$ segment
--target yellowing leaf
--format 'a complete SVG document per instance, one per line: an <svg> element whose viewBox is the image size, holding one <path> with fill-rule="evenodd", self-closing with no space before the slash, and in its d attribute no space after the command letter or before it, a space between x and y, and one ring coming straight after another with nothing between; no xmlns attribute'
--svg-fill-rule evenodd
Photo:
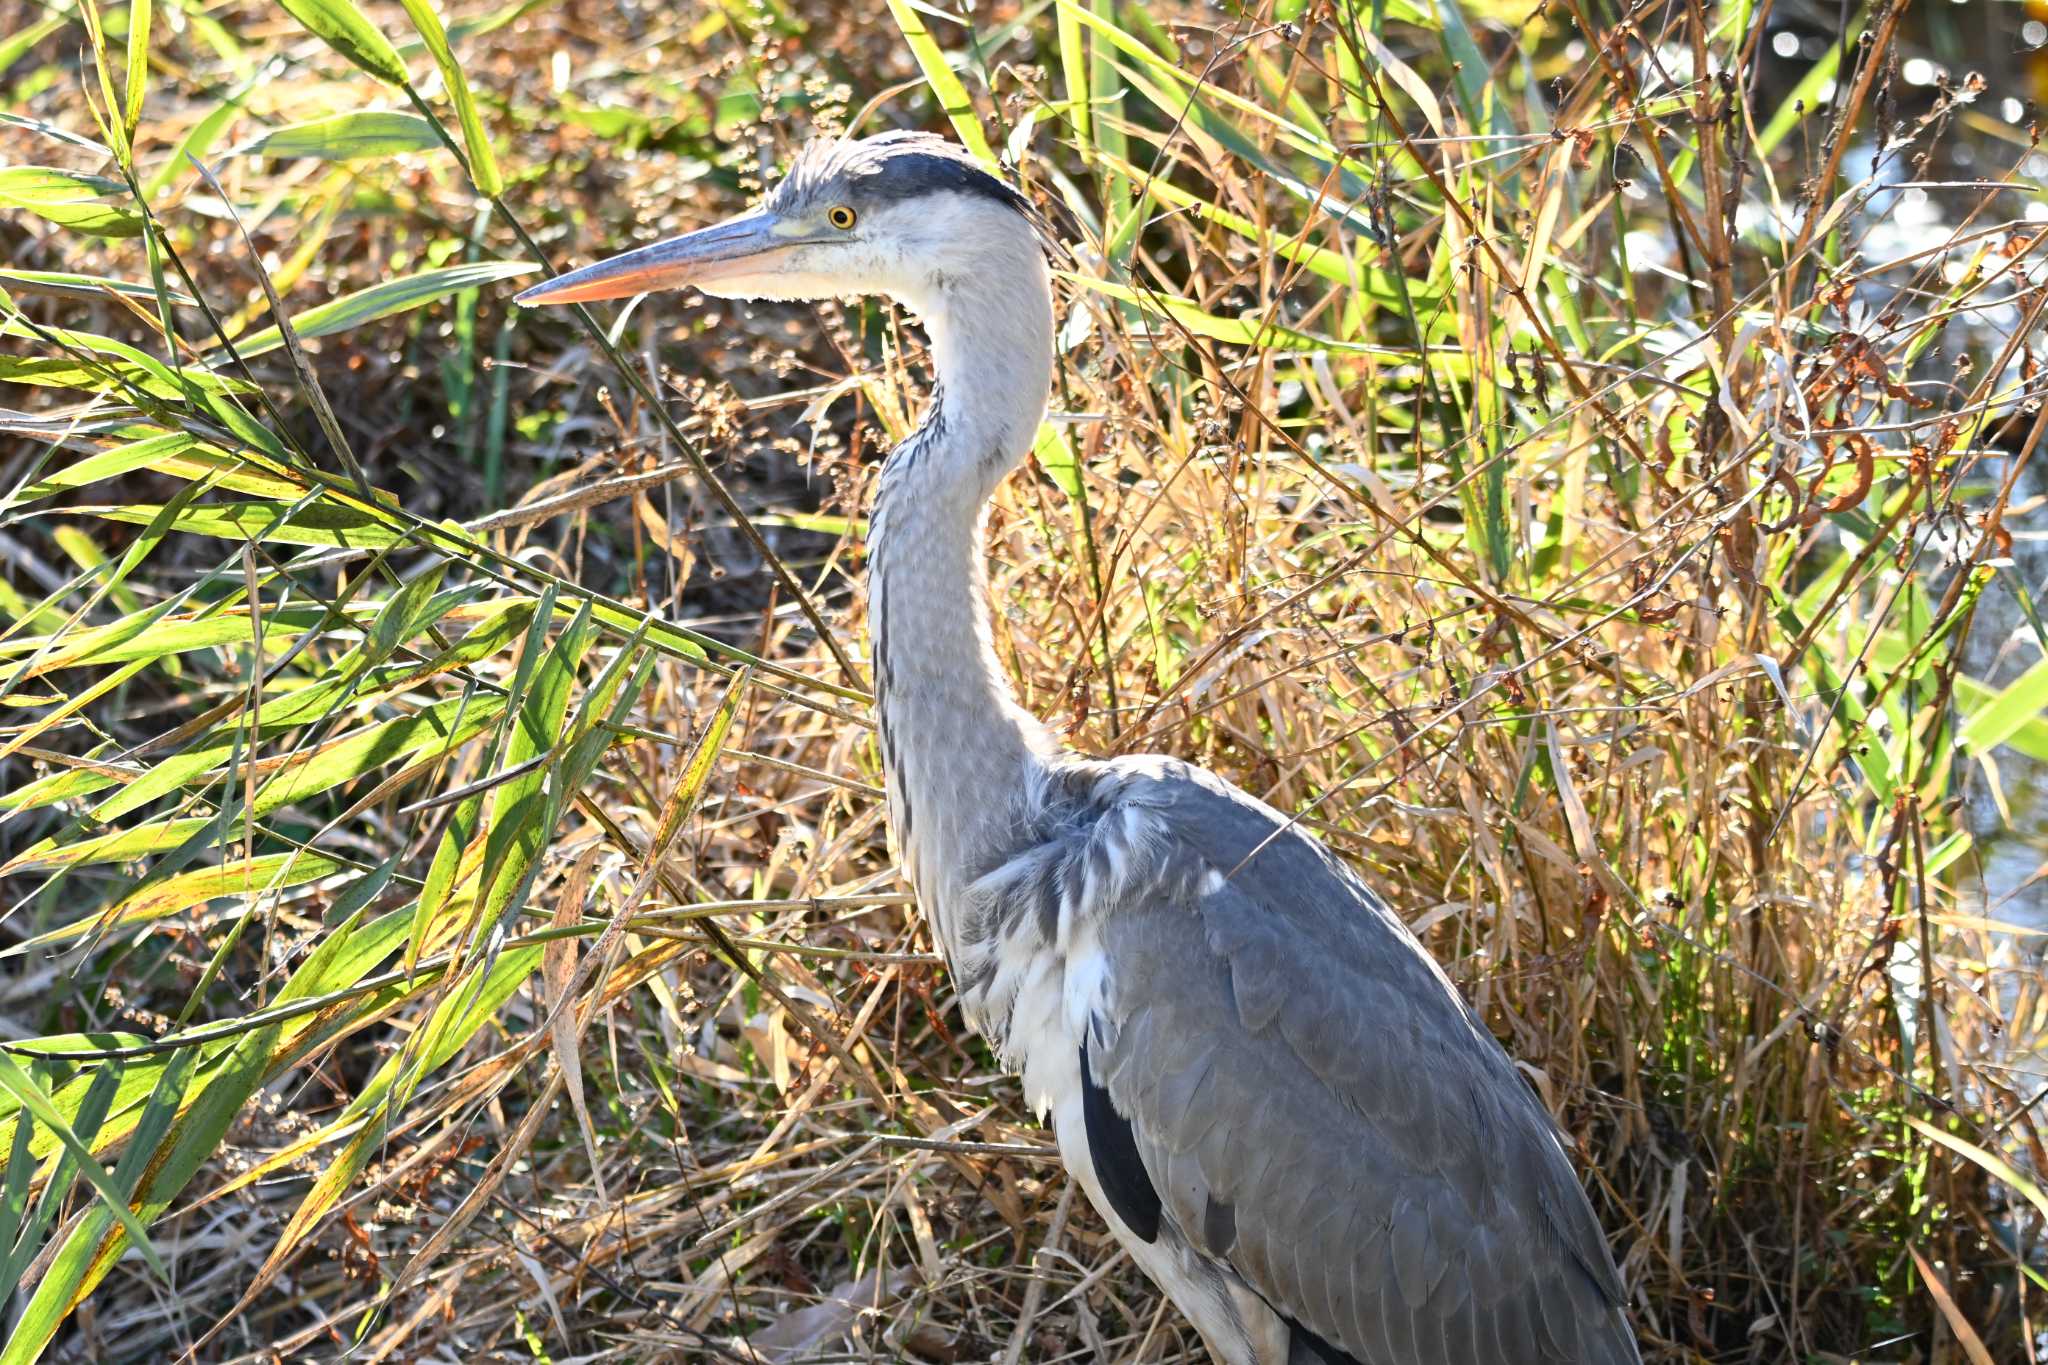
<svg viewBox="0 0 2048 1365"><path fill-rule="evenodd" d="M101 913L49 930L5 951L8 956L93 933L101 933L162 918L218 898L240 896L303 885L335 874L346 866L338 860L317 852L297 850L285 853L267 854L178 874L136 889Z"/></svg>
<svg viewBox="0 0 2048 1365"><path fill-rule="evenodd" d="M339 54L376 78L394 86L403 86L409 81L403 63L390 43L349 0L278 0L282 7Z"/></svg>
<svg viewBox="0 0 2048 1365"><path fill-rule="evenodd" d="M480 193L493 197L503 190L503 181L477 106L460 63L456 59L441 21L427 0L402 0L409 17L439 69L462 126L472 179Z"/></svg>

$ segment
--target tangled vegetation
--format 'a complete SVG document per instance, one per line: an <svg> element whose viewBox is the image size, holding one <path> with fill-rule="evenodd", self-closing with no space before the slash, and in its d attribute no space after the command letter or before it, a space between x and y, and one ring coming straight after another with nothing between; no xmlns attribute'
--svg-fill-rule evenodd
<svg viewBox="0 0 2048 1365"><path fill-rule="evenodd" d="M2036 1360L2043 1264L2038 874L1999 879L1991 850L2040 851L2027 810L2048 753L2048 644L2024 572L2042 429L2043 183L2016 6L1794 8L1765 1L1262 0L1253 6L1002 0L965 11L788 0L461 0L21 0L0 38L0 1228L1 1361L58 1360L1198 1360L1198 1342L1108 1239L979 1040L966 1034L886 842L861 655L862 512L884 451L914 425L927 381L919 332L882 304L794 308L661 298L599 317L520 314L507 283L731 213L813 132L931 126L1008 168L1068 234L1055 414L991 519L998 643L1026 703L1091 753L1168 751L1209 765L1302 820L1386 892L1501 1036L1570 1138L1623 1269L1650 1361Z"/></svg>

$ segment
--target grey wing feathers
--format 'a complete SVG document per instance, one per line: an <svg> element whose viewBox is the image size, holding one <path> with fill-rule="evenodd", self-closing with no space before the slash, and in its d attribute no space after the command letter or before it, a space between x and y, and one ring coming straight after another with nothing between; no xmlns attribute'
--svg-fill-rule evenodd
<svg viewBox="0 0 2048 1365"><path fill-rule="evenodd" d="M1386 908L1309 839L1282 829L1276 813L1197 770L1147 759L1120 764L1119 799L1145 806L1155 832L1154 857L1172 861L1152 895L1132 898L1104 914L1100 929L1117 1001L1090 1036L1092 1072L1130 1128L1166 1220L1299 1328L1297 1358L1323 1360L1303 1340L1365 1365L1631 1365L1639 1358L1619 1310L1625 1289L1548 1116L1438 968ZM1190 876L1184 860L1198 860L1212 875Z"/></svg>

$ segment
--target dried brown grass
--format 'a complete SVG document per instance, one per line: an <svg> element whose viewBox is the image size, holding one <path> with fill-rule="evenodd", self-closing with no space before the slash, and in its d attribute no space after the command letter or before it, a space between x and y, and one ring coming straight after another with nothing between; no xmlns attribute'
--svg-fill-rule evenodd
<svg viewBox="0 0 2048 1365"><path fill-rule="evenodd" d="M1693 121L1705 85L1646 111L1628 86L1646 67L1563 57L1566 27L1529 40L1561 137L1465 141L1448 56L1404 28L1401 51L1436 83L1450 136L1426 129L1411 90L1332 89L1335 21L1309 41L1186 15L1180 64L1217 88L1276 109L1321 109L1336 140L1383 173L1363 200L1397 229L1391 251L1340 232L1252 167L1292 156L1284 129L1163 121L1128 92L1095 110L1094 142L1041 128L1023 170L1085 219L1133 188L1105 159L1157 154L1159 180L1253 223L1257 242L1157 200L1120 278L1201 310L1167 317L1080 285L1062 300L1090 329L1064 359L1055 408L1092 416L1066 427L1079 459L1030 469L1002 493L990 532L1000 648L1027 703L1091 753L1167 750L1294 812L1387 892L1496 1029L1575 1144L1654 1360L1959 1357L1969 1330L2021 1360L2030 1278L2009 1247L2034 1229L1981 1168L1930 1142L1911 1120L2023 1155L2040 1150L2004 1035L2038 1009L2006 942L1955 921L1968 861L1929 869L1955 827L1972 580L1916 553L1965 501L1980 529L2013 506L2013 483L1966 500L1963 480L2023 464L2040 433L2000 346L2034 346L2039 242L1974 189L1957 244L1926 259L1786 268L1784 240L1760 245L1725 228L1746 175L1779 174L1796 256L1843 187L1823 172L1862 124L1886 116L1894 10L1843 95L1775 157L1738 169L1762 112ZM549 834L513 945L544 954L450 1063L424 1079L327 1214L289 1222L348 1134L314 1136L400 1050L438 999L431 983L335 1007L331 1033L270 1080L153 1239L175 1258L175 1290L131 1256L77 1309L55 1358L1171 1360L1198 1344L1117 1252L983 1046L960 1032L946 983L884 842L879 776L861 708L758 670L729 694L726 676L664 655L621 732ZM797 675L851 682L693 478L578 494L618 475L678 462L673 435L566 326L478 299L476 337L399 319L312 346L314 367L358 452L409 512L470 517L479 541L566 583L660 611ZM879 20L800 10L786 32L556 5L464 44L512 196L551 251L582 256L737 206L750 167L726 187L683 178L716 143L700 93L736 76L809 103L815 123L918 73ZM874 307L739 310L700 301L640 313L639 353L842 641L858 641L858 535L875 469L920 404L919 339ZM232 1020L333 927L334 883L203 907L150 931L162 952L22 960L0 980L26 1032L170 1028L169 1015L225 935L259 909L266 929L232 955L206 1017ZM475 213L461 180L410 163L331 172L316 162L228 170L227 194L245 206L275 191L307 195L256 229L291 306L417 264ZM492 778L499 760L481 744L393 786L322 837L372 864L432 860L452 807L414 804ZM364 84L276 14L227 16L251 50L282 53L291 77L261 86L249 113L279 122L350 105ZM245 687L247 655L194 659L188 676L153 673L89 714L125 747ZM1927 409L1918 318L1987 304L2017 319L1957 350L1978 357ZM1319 243L1429 287L1431 308L1329 286L1270 248ZM181 248L224 301L262 318L234 237L183 221ZM1067 93L1058 70L988 65L994 126ZM113 870L62 884L70 906L17 880L22 933L107 903ZM1215 331L1243 314L1317 334L1329 350L1232 344ZM699 798L683 766L725 700L737 707L724 755ZM167 143L203 108L195 81L166 73L153 137ZM1657 12L1671 50L1730 51L1697 6ZM67 579L48 523L11 527L28 578ZM1628 276L1621 229L1669 232L1672 273ZM1789 452L1741 433L1785 428L1803 397L1820 430ZM1667 364L1648 333L1691 322L1700 366ZM516 686L518 650L454 675L484 690ZM38 320L118 332L127 315L103 302ZM616 97L624 134L578 127L563 110ZM1498 89L1528 93L1503 32L1486 29ZM66 237L11 238L22 266L50 268ZM494 479L538 508L477 523ZM471 407L453 412L435 368L470 365ZM47 766L90 752L73 726L37 743ZM541 417L491 455L490 409ZM1872 745L1913 778L1881 796L1870 781ZM176 540L151 597L204 553ZM804 416L821 385L858 375L817 423ZM1937 272L1986 244L1992 267L1945 282ZM17 100L61 116L76 112L59 84ZM570 54L566 99L538 86L556 51ZM1877 201L1845 205L1846 240L1868 235ZM1869 322L1875 291L1898 289L1903 322ZM140 274L140 254L116 243L89 263ZM1027 34L1015 54L1055 66L1056 44ZM778 114L765 144L779 153L805 121ZM56 817L0 828L8 854ZM1841 525L1889 527L1862 558ZM161 503L175 483L127 485L122 500ZM1568 293L1600 356L1560 323ZM280 394L292 375L280 354L259 375Z"/></svg>

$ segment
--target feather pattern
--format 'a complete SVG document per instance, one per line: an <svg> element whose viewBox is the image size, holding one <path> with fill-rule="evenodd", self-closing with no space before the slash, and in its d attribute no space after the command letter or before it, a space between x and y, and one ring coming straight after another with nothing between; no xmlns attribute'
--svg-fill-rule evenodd
<svg viewBox="0 0 2048 1365"><path fill-rule="evenodd" d="M1219 1358L1236 1365L1343 1359L1366 1365L1624 1365L1637 1357L1621 1315L1624 1288L1547 1114L1426 952L1368 888L1276 812L1200 770L1162 757L1098 762L1070 758L1043 771L1010 853L971 885L962 908L973 922L996 927L979 949L991 969L963 972L963 1004L1027 1081L1027 1095L1057 1118L1062 1148L1122 1235L1175 1265L1154 1274L1172 1291L1241 1290L1244 1303L1214 1331L1190 1310ZM1079 1124L1068 1119L1057 1086L1031 1084L1060 1050L1078 1047ZM1068 993L1064 977L1077 957L1087 961L1084 989ZM1040 913L1046 888L1057 889L1057 915Z"/></svg>

